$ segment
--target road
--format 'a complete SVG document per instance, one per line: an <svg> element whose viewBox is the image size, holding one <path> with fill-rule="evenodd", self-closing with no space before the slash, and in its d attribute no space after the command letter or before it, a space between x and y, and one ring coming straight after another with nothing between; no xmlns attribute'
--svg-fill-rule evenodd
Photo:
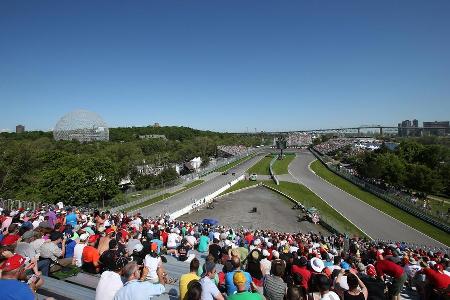
<svg viewBox="0 0 450 300"><path fill-rule="evenodd" d="M374 239L399 241L399 240L420 245L424 245L436 247L446 247L445 245L393 218L332 185L327 182L313 172L308 167L311 162L315 160L313 154L306 150L297 154L296 159L293 160L289 166L289 173L302 184L306 186L339 212L347 218L367 234Z"/></svg>
<svg viewBox="0 0 450 300"><path fill-rule="evenodd" d="M167 199L145 207L133 212L134 213L139 212L146 217L154 217L161 214L174 212L192 204L195 199L200 199L216 191L239 176L245 173L246 170L263 158L264 154L260 154L252 158L229 170L229 175L219 175L211 179L210 180L181 193ZM231 175L234 171L235 175Z"/></svg>

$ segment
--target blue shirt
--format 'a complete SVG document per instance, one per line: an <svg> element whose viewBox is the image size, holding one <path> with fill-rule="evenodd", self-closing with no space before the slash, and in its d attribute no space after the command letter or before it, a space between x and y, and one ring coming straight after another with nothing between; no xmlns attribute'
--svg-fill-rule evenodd
<svg viewBox="0 0 450 300"><path fill-rule="evenodd" d="M71 225L72 225L72 229L73 228L77 225L77 220L76 215L75 213L71 213L66 216L66 224Z"/></svg>
<svg viewBox="0 0 450 300"><path fill-rule="evenodd" d="M3 300L34 300L35 298L33 293L28 285L24 283L17 280L11 279L0 280L0 298Z"/></svg>
<svg viewBox="0 0 450 300"><path fill-rule="evenodd" d="M151 283L150 281L143 281L133 280L126 283L115 295L114 300L149 300L150 297L160 295L166 291L164 285Z"/></svg>
<svg viewBox="0 0 450 300"><path fill-rule="evenodd" d="M73 240L69 239L66 244L65 258L72 258L74 255L74 247L75 247L77 243Z"/></svg>
<svg viewBox="0 0 450 300"><path fill-rule="evenodd" d="M226 273L225 282L227 293L228 296L234 294L236 291L237 293L237 288L233 281L233 277L236 271L234 271ZM251 286L252 279L250 274L248 272L242 271L240 272L243 272L246 278L246 283L245 283L247 291L248 290L250 290Z"/></svg>

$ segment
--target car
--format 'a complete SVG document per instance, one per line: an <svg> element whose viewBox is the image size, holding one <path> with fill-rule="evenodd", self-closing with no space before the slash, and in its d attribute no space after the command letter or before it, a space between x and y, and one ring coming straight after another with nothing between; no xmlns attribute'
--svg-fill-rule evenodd
<svg viewBox="0 0 450 300"><path fill-rule="evenodd" d="M228 175L230 173L227 171L225 171L221 174L224 175Z"/></svg>

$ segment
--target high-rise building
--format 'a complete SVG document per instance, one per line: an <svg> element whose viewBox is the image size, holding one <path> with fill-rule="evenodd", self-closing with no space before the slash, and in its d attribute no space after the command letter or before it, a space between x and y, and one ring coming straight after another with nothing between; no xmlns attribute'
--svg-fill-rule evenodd
<svg viewBox="0 0 450 300"><path fill-rule="evenodd" d="M448 121L435 121L433 122L423 122L423 131L424 135L441 135L439 136L450 134L450 122Z"/></svg>
<svg viewBox="0 0 450 300"><path fill-rule="evenodd" d="M25 131L25 126L21 125L17 125L16 128L16 133L24 133Z"/></svg>

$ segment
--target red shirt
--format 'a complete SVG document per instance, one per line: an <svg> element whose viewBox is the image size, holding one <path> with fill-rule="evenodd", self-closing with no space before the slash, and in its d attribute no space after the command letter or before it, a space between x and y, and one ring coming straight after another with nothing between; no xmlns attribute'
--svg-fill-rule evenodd
<svg viewBox="0 0 450 300"><path fill-rule="evenodd" d="M291 269L292 274L293 273L296 273L302 276L303 279L301 283L301 286L305 287L307 290L312 274L304 265L304 267L293 265Z"/></svg>
<svg viewBox="0 0 450 300"><path fill-rule="evenodd" d="M254 239L253 235L251 234L247 234L249 235L246 235L244 239L245 239L250 246L251 243Z"/></svg>
<svg viewBox="0 0 450 300"><path fill-rule="evenodd" d="M425 268L424 267L423 272L427 277L435 288L441 289L442 288L447 288L450 284L450 276L438 272L430 268Z"/></svg>
<svg viewBox="0 0 450 300"><path fill-rule="evenodd" d="M384 276L384 274L386 274L392 277L396 278L400 278L403 274L403 272L404 272L402 267L389 260L380 260L376 262L375 266L378 276Z"/></svg>
<svg viewBox="0 0 450 300"><path fill-rule="evenodd" d="M5 236L2 241L1 244L5 246L10 245L11 245L17 242L17 241L20 237L19 235L13 234L9 234Z"/></svg>
<svg viewBox="0 0 450 300"><path fill-rule="evenodd" d="M82 258L83 262L92 263L96 263L98 262L100 257L99 253L97 249L93 247L88 245L89 246L85 246L82 253Z"/></svg>
<svg viewBox="0 0 450 300"><path fill-rule="evenodd" d="M168 233L166 231L162 231L160 235L161 240L162 240L164 245L167 245Z"/></svg>

